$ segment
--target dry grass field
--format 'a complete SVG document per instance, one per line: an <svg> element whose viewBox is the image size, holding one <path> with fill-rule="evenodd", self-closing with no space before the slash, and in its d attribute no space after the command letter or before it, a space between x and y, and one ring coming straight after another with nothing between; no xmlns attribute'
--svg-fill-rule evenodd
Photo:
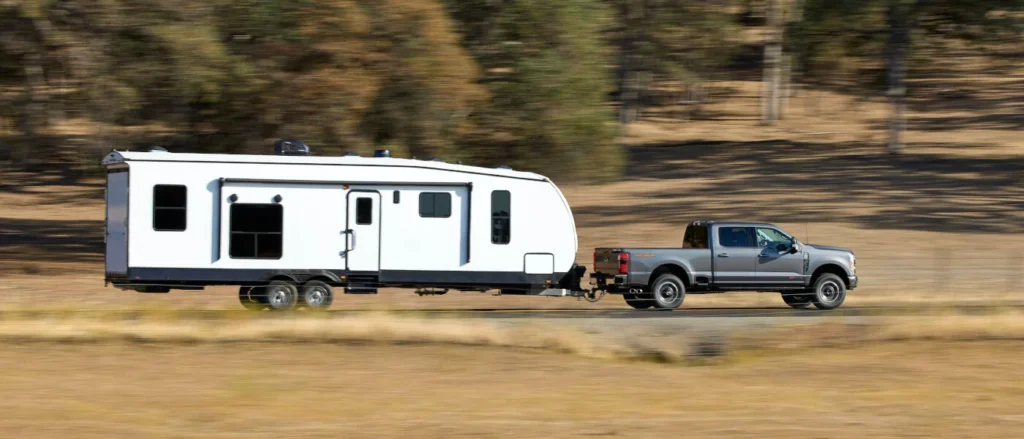
<svg viewBox="0 0 1024 439"><path fill-rule="evenodd" d="M535 330L504 331L481 321L431 320L379 317L342 321L306 318L192 322L151 317L126 321L97 319L61 320L31 318L0 323L0 397L0 430L5 437L56 438L73 434L80 438L267 437L645 437L706 436L727 437L1017 437L1024 424L1019 408L1024 397L1024 329L1018 314L986 318L947 316L940 319L880 323L871 327L815 326L791 328L770 333L737 335L710 357L692 357L696 351L684 334L676 335L679 354L664 355L613 350L581 333L553 338Z"/></svg>
<svg viewBox="0 0 1024 439"><path fill-rule="evenodd" d="M0 181L0 437L36 438L485 437L830 437L1019 437L1024 428L1024 319L1016 312L970 315L926 314L860 324L815 324L730 333L722 351L701 358L700 337L658 330L656 319L636 319L632 330L661 337L657 348L618 343L586 330L561 328L548 321L523 319L512 328L476 321L384 316L248 316L230 313L208 321L188 316L191 309L239 310L233 288L141 295L102 286L103 181L92 178L72 182L60 173L1 172ZM906 151L894 156L884 151L885 106L881 98L856 98L834 91L802 91L791 100L789 117L771 128L757 124L757 83L732 81L715 82L703 119L683 121L671 118L670 110L651 110L622 136L630 159L624 179L603 185L563 184L580 232L578 262L589 263L593 246L677 246L686 223L697 218L775 221L805 241L849 247L857 253L861 287L849 295L845 307L892 304L952 307L968 304L1017 305L1024 301L1024 108L1022 69L983 65L968 52L942 58L934 68L950 73L914 83ZM595 304L559 299L462 294L420 298L408 291L384 291L378 296L338 296L333 308L360 310L449 309L626 309L616 296ZM775 294L690 295L682 308L786 307ZM82 310L114 310L92 316Z"/></svg>

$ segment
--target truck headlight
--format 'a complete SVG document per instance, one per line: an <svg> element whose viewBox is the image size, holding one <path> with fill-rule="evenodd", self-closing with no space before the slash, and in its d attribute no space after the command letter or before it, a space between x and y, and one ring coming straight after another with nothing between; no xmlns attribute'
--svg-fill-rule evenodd
<svg viewBox="0 0 1024 439"><path fill-rule="evenodd" d="M851 269L851 273L855 275L856 273L856 260L855 256L851 255L851 264L850 262Z"/></svg>

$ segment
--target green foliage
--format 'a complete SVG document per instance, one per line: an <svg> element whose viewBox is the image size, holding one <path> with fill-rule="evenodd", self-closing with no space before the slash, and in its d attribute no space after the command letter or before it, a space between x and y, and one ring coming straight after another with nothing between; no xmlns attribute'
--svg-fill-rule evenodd
<svg viewBox="0 0 1024 439"><path fill-rule="evenodd" d="M912 66L926 64L929 60L929 54L940 49L943 40L958 39L969 41L1018 41L1022 23L1019 11L1024 10L1024 1L1016 0L802 0L802 19L791 24L786 43L797 56L804 75L809 80L827 83L835 83L852 79L855 83L879 84L881 78L865 81L864 75L878 75L882 72L887 42L891 28L890 11L895 10L905 15L911 34L908 50Z"/></svg>
<svg viewBox="0 0 1024 439"><path fill-rule="evenodd" d="M622 164L622 153L614 141L617 128L608 96L613 89L609 62L613 55L601 34L613 24L611 11L597 0L568 0L557 2L541 0L519 0L504 2L480 0L448 0L449 10L462 27L463 43L474 55L485 73L484 81L492 96L489 105L468 116L475 128L461 142L461 156L470 161L487 165L506 164L523 169L538 170L550 175L592 179L610 178L617 175Z"/></svg>
<svg viewBox="0 0 1024 439"><path fill-rule="evenodd" d="M286 137L303 139L325 154L347 149L366 151L380 144L395 145L413 155L454 155L454 142L469 113L486 98L486 90L477 83L479 72L473 59L463 50L440 3L418 0L280 0L202 1L116 0L67 2L17 2L0 13L5 24L19 24L23 34L17 48L3 46L5 67L24 65L29 54L45 57L46 77L68 76L81 86L80 112L102 124L164 126L173 134L170 138L157 136L140 139L138 143L166 143L175 149L197 151L265 152L272 139ZM11 70L14 82L18 82L18 70Z"/></svg>

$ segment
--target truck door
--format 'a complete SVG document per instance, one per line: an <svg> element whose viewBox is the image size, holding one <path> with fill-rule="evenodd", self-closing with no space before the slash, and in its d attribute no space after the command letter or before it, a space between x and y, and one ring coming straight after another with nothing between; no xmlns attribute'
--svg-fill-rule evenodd
<svg viewBox="0 0 1024 439"><path fill-rule="evenodd" d="M716 243L714 250L714 271L715 283L724 286L750 284L755 283L757 257L761 249L756 246L753 227L717 226L715 235Z"/></svg>
<svg viewBox="0 0 1024 439"><path fill-rule="evenodd" d="M756 270L758 284L775 286L802 285L804 280L803 271L804 256L802 252L790 253L791 243L790 237L780 231L773 228L760 227L755 229L755 237L760 251L758 255Z"/></svg>
<svg viewBox="0 0 1024 439"><path fill-rule="evenodd" d="M379 272L381 219L380 194L375 191L369 191L351 190L347 196L347 202L346 259L347 269L351 271L364 272Z"/></svg>

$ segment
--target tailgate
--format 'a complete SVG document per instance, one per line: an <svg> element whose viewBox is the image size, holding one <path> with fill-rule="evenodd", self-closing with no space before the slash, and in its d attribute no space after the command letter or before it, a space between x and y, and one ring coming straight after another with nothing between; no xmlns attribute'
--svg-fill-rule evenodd
<svg viewBox="0 0 1024 439"><path fill-rule="evenodd" d="M620 253L624 253L622 249L604 248L596 248L594 254L594 263L593 272L611 275L618 273L619 263L618 257Z"/></svg>

